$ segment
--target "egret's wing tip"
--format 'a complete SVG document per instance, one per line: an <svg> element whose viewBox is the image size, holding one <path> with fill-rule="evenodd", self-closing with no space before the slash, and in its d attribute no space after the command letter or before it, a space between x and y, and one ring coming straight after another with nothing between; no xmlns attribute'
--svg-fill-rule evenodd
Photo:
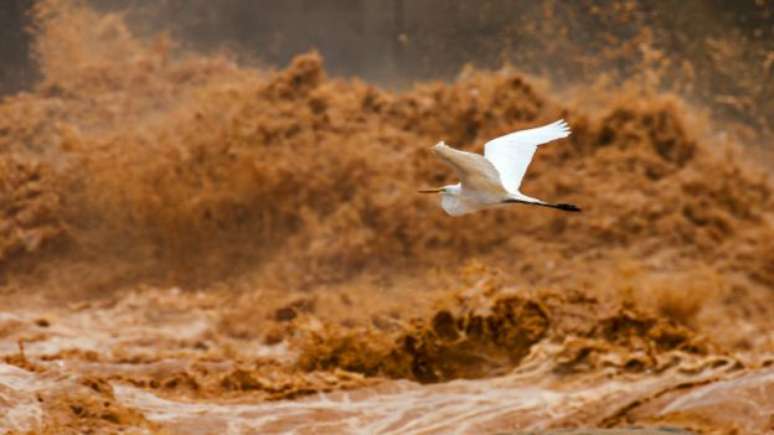
<svg viewBox="0 0 774 435"><path fill-rule="evenodd" d="M571 128L570 127L566 121L562 118L558 119L560 120L554 122L553 125L554 125L559 128L559 129L564 136L561 137L567 137L572 134Z"/></svg>

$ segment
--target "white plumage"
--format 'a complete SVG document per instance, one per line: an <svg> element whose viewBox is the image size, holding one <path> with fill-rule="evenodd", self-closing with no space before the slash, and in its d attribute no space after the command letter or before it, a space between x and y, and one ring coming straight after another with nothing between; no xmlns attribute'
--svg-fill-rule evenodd
<svg viewBox="0 0 774 435"><path fill-rule="evenodd" d="M422 193L441 193L441 205L448 214L455 216L502 204L513 203L521 203L555 208L567 211L581 211L573 204L552 204L521 194L520 188L523 178L538 146L554 140L564 138L570 135L570 129L563 119L540 127L515 132L493 139L485 144L484 156L451 148L441 141L432 148L446 163L456 170L461 182L455 185L445 186L439 189L421 190Z"/></svg>

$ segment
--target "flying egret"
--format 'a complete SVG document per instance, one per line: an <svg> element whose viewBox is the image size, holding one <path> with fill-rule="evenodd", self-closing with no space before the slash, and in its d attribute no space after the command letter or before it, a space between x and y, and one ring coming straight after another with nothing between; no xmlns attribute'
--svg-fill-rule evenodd
<svg viewBox="0 0 774 435"><path fill-rule="evenodd" d="M450 215L457 216L504 204L515 203L549 207L572 212L580 212L579 208L573 204L557 203L550 203L522 194L519 190L522 180L538 146L570 135L570 128L563 119L550 124L535 128L515 132L493 139L485 144L484 156L451 148L442 141L433 147L434 152L457 172L461 182L435 189L420 190L419 193L441 193L441 207Z"/></svg>

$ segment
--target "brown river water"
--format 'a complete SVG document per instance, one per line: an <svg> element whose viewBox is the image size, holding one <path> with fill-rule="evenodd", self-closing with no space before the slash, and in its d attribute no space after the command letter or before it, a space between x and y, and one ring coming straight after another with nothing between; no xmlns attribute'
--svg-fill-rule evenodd
<svg viewBox="0 0 774 435"><path fill-rule="evenodd" d="M327 75L322 56L310 51L278 69L249 67L224 54L199 54L181 49L169 36L141 37L117 14L98 12L76 1L48 0L36 5L35 54L43 77L32 89L4 97L0 107L0 426L2 433L298 433L430 434L528 433L589 428L618 433L774 433L774 186L770 178L771 112L757 104L770 88L741 88L735 100L750 107L750 119L725 118L647 80L664 71L650 65L630 80L553 90L549 82L508 67L494 71L466 68L455 80L421 82L400 91ZM415 190L455 182L452 174L428 149L438 141L479 152L488 138L562 118L571 124L573 135L540 148L523 184L527 195L580 205L582 214L514 206L451 219L433 199ZM774 61L760 67L771 75Z"/></svg>

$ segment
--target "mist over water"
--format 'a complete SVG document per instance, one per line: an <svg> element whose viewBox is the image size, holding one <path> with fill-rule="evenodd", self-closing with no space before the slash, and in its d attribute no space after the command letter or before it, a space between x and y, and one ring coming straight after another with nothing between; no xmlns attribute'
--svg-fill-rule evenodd
<svg viewBox="0 0 774 435"><path fill-rule="evenodd" d="M32 48L42 79L26 90L5 96L0 106L0 351L5 412L0 427L56 433L136 427L151 432L201 430L351 432L366 424L376 433L445 433L448 415L457 415L456 428L472 433L530 428L672 426L698 431L763 432L770 427L774 317L774 202L767 160L752 158L771 146L771 3L750 1L733 7L713 2L523 2L485 2L441 7L435 2L345 2L337 9L298 0L262 10L252 2L118 3L47 0L35 4ZM452 219L416 189L454 182L453 174L428 151L438 141L476 152L492 137L560 119L566 119L574 134L540 148L524 182L525 194L580 205L581 215L515 206Z"/></svg>

